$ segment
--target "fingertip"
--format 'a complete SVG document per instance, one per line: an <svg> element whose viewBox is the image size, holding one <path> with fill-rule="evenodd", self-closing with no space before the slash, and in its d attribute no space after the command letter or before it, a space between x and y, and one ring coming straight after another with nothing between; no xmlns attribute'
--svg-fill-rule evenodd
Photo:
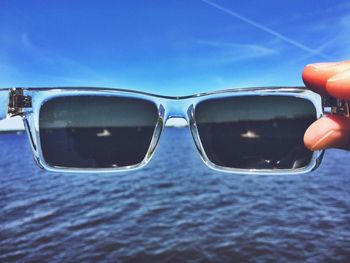
<svg viewBox="0 0 350 263"><path fill-rule="evenodd" d="M332 87L328 90L327 84L328 80L335 76L344 72L350 71L350 61L344 61L342 62L338 62L320 63L310 64L305 67L302 73L302 78L306 86L310 89L320 94L325 94L329 92L333 92ZM335 89L337 93L338 88L335 88Z"/></svg>
<svg viewBox="0 0 350 263"><path fill-rule="evenodd" d="M303 138L304 143L305 147L309 149L310 150L314 149L313 148L313 147L315 140L314 128L313 127L314 124L312 124L306 131Z"/></svg>
<svg viewBox="0 0 350 263"><path fill-rule="evenodd" d="M350 145L350 122L348 118L337 116L328 116L318 120L311 125L307 130L304 135L304 143L307 148L314 151L329 148L338 148L349 149Z"/></svg>
<svg viewBox="0 0 350 263"><path fill-rule="evenodd" d="M321 139L332 130L332 126L328 126L327 123L328 121L323 118L316 121L312 124L309 126L304 135L304 144L308 149L313 151L321 149L320 147L319 149L320 144L319 143L320 139Z"/></svg>
<svg viewBox="0 0 350 263"><path fill-rule="evenodd" d="M338 63L317 63L313 64L310 64L305 67L302 73L302 77L303 81L308 88L320 94L325 94L326 92L325 86L329 78L335 74L334 72L336 64Z"/></svg>

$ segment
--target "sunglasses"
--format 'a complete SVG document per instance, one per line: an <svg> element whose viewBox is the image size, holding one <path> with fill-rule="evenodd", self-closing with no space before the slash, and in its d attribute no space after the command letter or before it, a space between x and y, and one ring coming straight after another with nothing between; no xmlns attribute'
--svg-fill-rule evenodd
<svg viewBox="0 0 350 263"><path fill-rule="evenodd" d="M171 118L183 118L188 122L189 128L201 158L208 167L220 171L244 174L296 174L309 172L319 167L324 151L312 152L304 146L303 137L307 127L327 111L336 114L345 115L349 113L347 102L324 97L302 87L248 88L226 90L180 97L164 96L129 90L107 88L65 87L63 88L17 88L0 90L0 107L5 110L0 118L22 116L37 165L49 171L60 172L79 172L106 173L131 170L141 168L149 162L154 153L167 120Z"/></svg>

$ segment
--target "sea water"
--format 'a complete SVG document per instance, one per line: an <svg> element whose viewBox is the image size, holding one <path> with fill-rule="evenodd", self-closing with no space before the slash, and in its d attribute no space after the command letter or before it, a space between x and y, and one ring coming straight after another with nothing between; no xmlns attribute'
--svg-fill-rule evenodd
<svg viewBox="0 0 350 263"><path fill-rule="evenodd" d="M116 262L254 262L350 262L350 178L349 167L350 153L338 150L331 150L326 153L323 163L317 171L304 175L274 176L252 176L227 174L212 171L201 162L188 130L171 128L166 130L155 155L147 167L137 171L112 175L70 175L43 172L34 164L25 134L0 134L0 262L20 261L25 262L45 261L50 262L86 262L100 260Z"/></svg>

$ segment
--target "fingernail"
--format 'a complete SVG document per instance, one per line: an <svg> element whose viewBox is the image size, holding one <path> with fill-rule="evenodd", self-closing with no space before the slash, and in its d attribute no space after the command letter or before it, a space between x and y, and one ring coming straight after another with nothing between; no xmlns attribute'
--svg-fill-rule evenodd
<svg viewBox="0 0 350 263"><path fill-rule="evenodd" d="M335 65L339 63L333 62L328 62L326 63L316 63L307 65L308 67L312 67L316 69L322 69L330 67Z"/></svg>
<svg viewBox="0 0 350 263"><path fill-rule="evenodd" d="M338 139L338 137L335 130L330 130L323 136L319 139L312 145L311 150L314 151L322 149L324 149L330 141L337 139Z"/></svg>
<svg viewBox="0 0 350 263"><path fill-rule="evenodd" d="M328 78L328 82L332 82L344 80L349 80L350 76L350 71L347 71L337 74L329 79Z"/></svg>

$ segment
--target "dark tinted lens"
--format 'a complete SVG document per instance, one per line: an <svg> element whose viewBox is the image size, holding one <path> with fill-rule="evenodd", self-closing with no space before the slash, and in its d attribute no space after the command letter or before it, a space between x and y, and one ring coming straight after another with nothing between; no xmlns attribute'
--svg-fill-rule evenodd
<svg viewBox="0 0 350 263"><path fill-rule="evenodd" d="M198 128L199 136L207 156L214 164L225 167L247 169L292 169L304 167L308 165L312 157L312 152L307 149L304 145L303 140L304 133L309 125L316 120L316 111L313 103L305 99L293 97L281 96L245 96L243 97L234 97L208 100L204 101L197 105L195 112L195 116Z"/></svg>
<svg viewBox="0 0 350 263"><path fill-rule="evenodd" d="M144 158L150 145L152 137L158 118L158 112L156 106L152 103L145 100L121 97L93 96L72 96L70 97L60 97L47 101L41 108L39 121L41 146L44 158L47 164L57 167L78 168L107 168L128 166L140 163Z"/></svg>

